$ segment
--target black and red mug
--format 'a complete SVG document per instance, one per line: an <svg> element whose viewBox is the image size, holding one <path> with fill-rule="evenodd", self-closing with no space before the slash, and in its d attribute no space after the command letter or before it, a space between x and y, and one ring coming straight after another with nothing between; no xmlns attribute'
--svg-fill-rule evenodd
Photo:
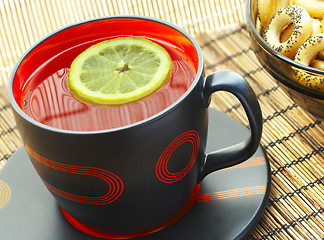
<svg viewBox="0 0 324 240"><path fill-rule="evenodd" d="M194 203L199 190L200 183L206 175L214 171L238 164L246 160L255 153L259 145L262 131L262 115L258 102L252 89L245 79L233 71L225 70L216 72L206 77L203 72L203 58L201 49L193 37L178 27L164 21L147 17L127 16L118 16L96 19L79 23L60 29L41 40L23 55L13 69L8 86L9 96L17 126L27 152L40 177L61 208L66 219L76 228L92 236L104 238L130 238L149 234L169 225L184 215ZM90 131L73 131L51 127L34 120L23 111L24 100L21 96L26 95L24 88L39 66L64 48L76 46L85 41L117 35L157 36L174 45L190 57L196 66L194 79L187 91L175 102L155 115L136 123L106 130ZM226 91L235 95L242 104L249 120L251 134L244 142L210 153L205 153L208 124L208 109L212 93L217 91Z"/></svg>

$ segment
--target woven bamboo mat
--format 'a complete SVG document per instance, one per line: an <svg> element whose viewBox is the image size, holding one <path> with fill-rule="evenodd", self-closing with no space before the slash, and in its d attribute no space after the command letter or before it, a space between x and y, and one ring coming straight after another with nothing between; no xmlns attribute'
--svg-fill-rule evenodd
<svg viewBox="0 0 324 240"><path fill-rule="evenodd" d="M265 150L270 162L272 175L272 183L269 203L259 224L249 235L248 239L324 239L324 176L324 123L305 112L287 97L277 84L264 70L258 63L250 46L249 37L244 20L244 0L180 0L176 1L168 0L141 0L137 1L99 0L70 0L0 0L0 7L0 170L16 149L22 145L13 119L7 95L6 84L12 67L22 53L37 40L54 30L71 23L100 16L122 14L131 14L151 16L172 22L180 26L195 36L204 53L206 70L207 74L220 69L231 69L241 74L249 81L257 96L263 112L264 129L261 144ZM248 124L243 109L237 100L230 94L221 92L214 95L212 104L216 108L232 116L245 125Z"/></svg>
<svg viewBox="0 0 324 240"><path fill-rule="evenodd" d="M220 69L231 69L241 74L249 81L257 96L262 109L264 126L261 143L265 150L270 162L272 175L272 183L269 203L264 215L256 229L252 233L249 239L324 239L324 190L323 186L324 180L324 154L323 150L324 132L324 123L309 115L288 98L273 79L268 75L258 62L251 48L246 25L243 24L229 27L223 30L200 34L196 38L203 50L205 58L206 72L210 73ZM236 99L227 93L218 93L213 96L213 103L215 107L229 114L244 124L248 124L243 109Z"/></svg>

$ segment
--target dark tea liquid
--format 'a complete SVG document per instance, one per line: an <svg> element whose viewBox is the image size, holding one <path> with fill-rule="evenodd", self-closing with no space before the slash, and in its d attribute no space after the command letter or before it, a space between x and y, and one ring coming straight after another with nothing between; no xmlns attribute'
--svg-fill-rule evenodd
<svg viewBox="0 0 324 240"><path fill-rule="evenodd" d="M71 61L64 61L64 56L69 55L84 51L84 45L76 46L70 49L66 49L63 54L53 57L45 62L33 75L33 77L29 80L28 89L25 93L22 109L31 117L39 122L49 126L61 129L79 131L89 131L109 129L115 128L139 122L160 112L172 104L177 100L188 90L194 79L194 72L193 67L182 58L183 53L175 47L158 39L149 38L158 43L166 49L170 55L173 61L173 71L169 80L159 89L150 95L135 102L125 104L116 106L108 106L87 104L79 101L72 96L67 86L67 80Z"/></svg>

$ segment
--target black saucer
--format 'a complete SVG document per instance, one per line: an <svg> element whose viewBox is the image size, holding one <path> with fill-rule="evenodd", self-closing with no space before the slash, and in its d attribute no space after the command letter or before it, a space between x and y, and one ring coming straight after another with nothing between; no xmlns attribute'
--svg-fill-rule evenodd
<svg viewBox="0 0 324 240"><path fill-rule="evenodd" d="M157 240L182 239L189 240L240 239L247 235L255 226L263 213L268 200L270 184L270 169L266 156L261 147L248 161L234 167L219 171L208 176L202 181L199 197L192 209L181 219L172 225L156 233L139 238L137 240ZM99 239L87 235L77 230L67 222L55 201L41 181L28 158L24 148L20 148L13 155L0 173L0 240L7 240L86 240ZM210 123L207 152L240 142L248 136L249 132L246 128L234 119L221 112L210 108Z"/></svg>

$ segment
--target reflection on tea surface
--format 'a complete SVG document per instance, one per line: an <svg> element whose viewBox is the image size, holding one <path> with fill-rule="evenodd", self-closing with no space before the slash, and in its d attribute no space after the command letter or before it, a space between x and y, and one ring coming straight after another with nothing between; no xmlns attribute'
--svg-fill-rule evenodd
<svg viewBox="0 0 324 240"><path fill-rule="evenodd" d="M24 110L29 116L42 123L57 128L78 131L90 131L108 129L124 126L143 120L160 112L169 106L182 96L190 86L193 81L194 77L193 73L186 62L180 58L173 58L173 72L168 82L154 93L147 97L135 102L117 106L97 106L84 103L77 100L73 97L68 88L66 82L68 77L69 69L65 68L59 70L46 79L39 81L40 83L34 88L30 90L26 97L25 102Z"/></svg>

